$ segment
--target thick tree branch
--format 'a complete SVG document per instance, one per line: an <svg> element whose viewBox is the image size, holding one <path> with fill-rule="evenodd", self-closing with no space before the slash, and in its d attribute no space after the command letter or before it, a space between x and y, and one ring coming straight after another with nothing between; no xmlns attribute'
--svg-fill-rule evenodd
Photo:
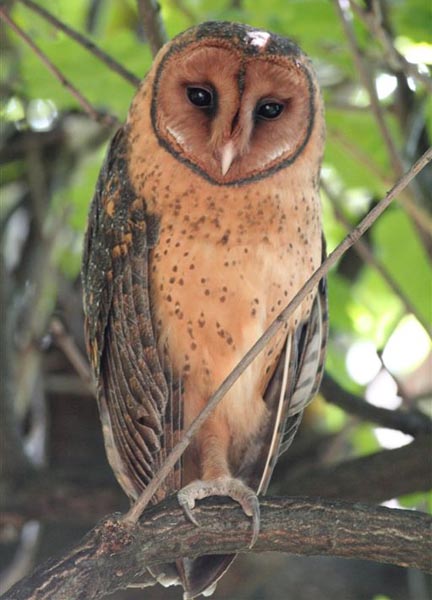
<svg viewBox="0 0 432 600"><path fill-rule="evenodd" d="M182 556L194 557L203 554L247 552L250 539L250 522L235 503L206 499L194 511L202 527L197 528L186 519L175 498L146 511L145 520L133 526L114 515L107 518L90 532L67 555L43 565L32 575L12 588L5 596L5 600L47 600L94 599L101 598L106 594L125 587L148 566L173 560ZM431 571L430 556L432 551L431 534L432 518L423 513L303 498L270 498L262 501L261 530L253 552L273 551L307 555L328 555L349 558L359 558L417 568L427 571Z"/></svg>

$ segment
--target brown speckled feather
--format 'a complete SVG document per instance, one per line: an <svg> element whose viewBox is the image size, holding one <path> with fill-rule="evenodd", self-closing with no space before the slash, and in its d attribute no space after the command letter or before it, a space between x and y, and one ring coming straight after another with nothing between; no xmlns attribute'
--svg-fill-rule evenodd
<svg viewBox="0 0 432 600"><path fill-rule="evenodd" d="M149 482L178 437L181 402L173 402L176 392L169 369L164 371L155 343L148 285L148 253L158 237L158 220L147 213L144 199L136 197L130 185L127 170L126 132L121 128L113 138L108 155L100 175L90 212L83 264L83 277L86 335L89 354L98 385L98 399L109 461L121 485L131 498L136 498ZM158 492L157 500L181 485L177 470Z"/></svg>

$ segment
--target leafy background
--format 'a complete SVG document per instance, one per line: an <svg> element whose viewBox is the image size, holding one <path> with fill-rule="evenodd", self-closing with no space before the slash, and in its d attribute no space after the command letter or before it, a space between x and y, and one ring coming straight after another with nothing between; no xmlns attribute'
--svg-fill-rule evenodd
<svg viewBox="0 0 432 600"><path fill-rule="evenodd" d="M17 485L17 473L35 473L49 481L53 472L81 484L95 476L114 486L105 467L97 418L82 364L81 379L71 363L83 354L82 321L79 275L82 240L88 208L111 130L91 120L66 88L44 66L31 48L2 22L1 60L2 176L1 180L2 346L2 488L6 496ZM432 175L431 168L382 216L364 240L370 250L367 260L352 249L328 276L331 326L326 373L343 390L384 408L431 414L431 342L427 332L431 317ZM170 38L190 25L207 20L238 20L288 36L298 42L314 61L325 97L328 139L323 168L323 211L328 250L332 250L346 234L386 192L400 175L380 130L334 2L326 0L264 1L162 0L161 17ZM360 563L344 563L328 559L302 559L258 556L241 560L216 593L216 598L283 598L289 592L300 598L415 598L427 597L423 575ZM432 128L432 95L429 88L405 69L400 70L369 28L350 10L348 1L342 3L375 88L393 146L405 168L429 147ZM18 1L11 6L10 16L98 110L124 120L134 91L133 86L64 34ZM138 78L144 77L152 59L134 0L39 0L38 4L106 50ZM314 460L329 464L410 443L412 437L350 414L325 394L313 403L299 437L308 440L327 438L325 453ZM72 526L54 524L46 518L7 520L0 536L0 554L5 563L4 586L52 551L79 537L92 518L83 516ZM378 4L393 45L425 77L432 62L431 7L427 0L357 3L362 8ZM388 499L391 505L431 510L431 496L424 492ZM29 523L32 528L24 568L18 557ZM373 572L374 585L366 586L361 574ZM127 592L117 598L142 597L136 592ZM390 571L399 588L388 581ZM322 580L332 573L333 583ZM180 597L167 592L160 597Z"/></svg>

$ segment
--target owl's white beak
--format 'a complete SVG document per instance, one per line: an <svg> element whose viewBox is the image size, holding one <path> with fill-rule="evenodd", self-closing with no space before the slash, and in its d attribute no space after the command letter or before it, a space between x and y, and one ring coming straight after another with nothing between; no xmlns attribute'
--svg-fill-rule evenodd
<svg viewBox="0 0 432 600"><path fill-rule="evenodd" d="M233 141L231 140L225 144L222 148L220 155L221 155L221 168L222 174L224 177L229 170L234 159L236 154Z"/></svg>

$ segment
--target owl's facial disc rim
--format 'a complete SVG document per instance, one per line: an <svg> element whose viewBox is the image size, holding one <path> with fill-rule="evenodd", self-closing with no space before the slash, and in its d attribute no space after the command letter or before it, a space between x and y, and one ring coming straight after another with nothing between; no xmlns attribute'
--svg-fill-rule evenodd
<svg viewBox="0 0 432 600"><path fill-rule="evenodd" d="M157 68L152 87L151 114L152 127L160 145L173 156L183 164L212 184L221 187L237 186L254 182L270 176L294 163L308 143L315 125L315 100L316 88L311 74L305 66L299 62L298 55L292 57L292 61L295 67L301 70L306 80L309 101L308 106L308 124L301 142L297 146L292 154L288 154L285 158L274 158L268 167L264 167L258 171L246 176L228 180L224 179L227 172L223 165L219 176L214 176L199 164L199 157L185 155L186 151L172 131L168 126L160 127L158 116L158 96L160 84L164 69L170 59L186 51L191 52L196 47L202 47L202 39L200 43L194 41L184 44L173 44L164 55ZM239 56L239 50L236 46L225 39L221 40L217 38L208 38L204 47L214 47L219 49L232 50ZM270 61L277 64L278 55L271 54ZM207 84L197 83L195 87L213 88ZM259 121L277 121L279 117L275 119L260 118ZM217 103L217 94L216 89L213 97ZM290 59L290 56L282 55L282 59ZM210 109L195 107L199 111ZM192 82L187 87L194 87Z"/></svg>

